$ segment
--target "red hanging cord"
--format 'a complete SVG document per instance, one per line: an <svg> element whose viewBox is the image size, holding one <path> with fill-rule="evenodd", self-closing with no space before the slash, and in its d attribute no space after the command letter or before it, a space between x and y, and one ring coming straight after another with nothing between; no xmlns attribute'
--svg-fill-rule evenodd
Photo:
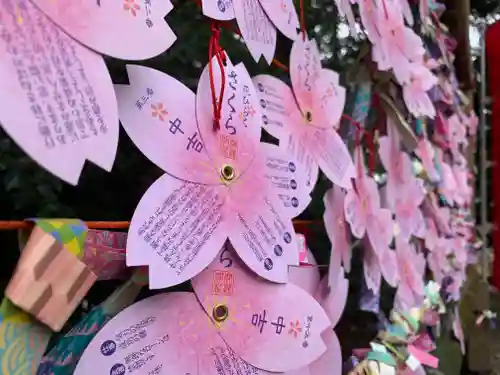
<svg viewBox="0 0 500 375"><path fill-rule="evenodd" d="M305 19L305 15L303 1L304 0L300 0L300 24L304 42L306 39L306 32Z"/></svg>
<svg viewBox="0 0 500 375"><path fill-rule="evenodd" d="M224 67L225 63L225 57L224 52L220 46L219 42L220 40L220 30L216 22L212 22L211 27L211 35L209 43L209 76L212 99L213 111L213 132L220 130L220 122L222 107L225 85L225 71ZM220 69L221 77L221 87L218 99L216 96L213 69L213 57L215 56Z"/></svg>
<svg viewBox="0 0 500 375"><path fill-rule="evenodd" d="M342 117L352 123L356 128L356 146L361 153L361 138L362 132L366 140L368 144L369 154L368 166L371 175L375 170L375 146L374 137L375 129L370 133L362 129L360 124L349 116L342 113Z"/></svg>
<svg viewBox="0 0 500 375"><path fill-rule="evenodd" d="M372 131L370 136L367 141L368 141L369 154L368 165L369 170L372 175L375 171L376 162L375 151L376 153L375 146L375 134L376 130L375 127Z"/></svg>

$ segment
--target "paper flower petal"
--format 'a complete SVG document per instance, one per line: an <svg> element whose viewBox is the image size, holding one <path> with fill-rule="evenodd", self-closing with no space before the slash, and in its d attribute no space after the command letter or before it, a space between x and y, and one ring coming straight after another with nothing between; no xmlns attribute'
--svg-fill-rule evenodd
<svg viewBox="0 0 500 375"><path fill-rule="evenodd" d="M367 218L367 228L368 236L377 255L381 255L383 251L387 250L388 246L391 242L394 235L394 225L391 212L387 209L380 209L371 215Z"/></svg>
<svg viewBox="0 0 500 375"><path fill-rule="evenodd" d="M249 167L255 155L257 141L257 123L258 111L250 114L249 110L258 107L258 100L256 96L251 97L249 89L244 89L252 82L243 64L236 67L226 58L224 71L225 77L225 84L220 123L220 129L214 130L214 117L209 70L209 64L205 67L199 80L196 97L196 114L199 130L206 146L209 156L213 159L216 166L220 167L221 163L231 162L238 165L238 173L244 173ZM218 101L222 81L221 73L215 56L212 60L213 79L216 97ZM257 116L254 120L249 117Z"/></svg>
<svg viewBox="0 0 500 375"><path fill-rule="evenodd" d="M370 243L370 242L365 239L365 248L363 260L363 267L364 275L367 287L376 294L380 294L381 277L381 273L377 256Z"/></svg>
<svg viewBox="0 0 500 375"><path fill-rule="evenodd" d="M300 26L298 17L293 0L282 0L278 1L274 0L258 0L266 13L278 30L288 38L294 41L298 36L298 30Z"/></svg>
<svg viewBox="0 0 500 375"><path fill-rule="evenodd" d="M208 315L214 315L214 305L210 303L221 289L217 287L220 273L225 273L225 280L232 280L232 288L223 288L223 300L228 312L228 318L218 323L220 332L227 344L244 360L253 366L275 372L283 372L306 366L323 354L326 349L320 334L329 327L330 323L323 309L308 293L291 283L280 285L269 283L252 275L235 256L228 255L232 261L231 267L224 267L217 259L205 271L192 280L193 288Z"/></svg>
<svg viewBox="0 0 500 375"><path fill-rule="evenodd" d="M330 320L332 329L336 326L343 314L347 301L349 286L349 280L344 277L344 268L340 268L337 277L336 288L334 289L328 288L328 280L326 277L321 280L319 289L316 298L320 303Z"/></svg>
<svg viewBox="0 0 500 375"><path fill-rule="evenodd" d="M278 197L272 193L257 198L236 210L231 219L227 220L228 236L241 259L256 273L262 277L273 282L284 283L288 281L288 265L298 265L299 261L298 254L298 247L295 232L291 221Z"/></svg>
<svg viewBox="0 0 500 375"><path fill-rule="evenodd" d="M301 33L295 40L292 47L290 57L290 75L293 91L302 113L305 113L313 110L313 105L314 87L321 70L321 59L319 53L318 47L315 40L304 39Z"/></svg>
<svg viewBox="0 0 500 375"><path fill-rule="evenodd" d="M383 252L379 261L380 268L382 275L388 284L392 287L396 287L400 279L396 254L393 250L387 249L387 251Z"/></svg>
<svg viewBox="0 0 500 375"><path fill-rule="evenodd" d="M319 166L310 148L310 144L307 139L303 137L304 133L301 132L302 136L300 134L290 135L280 142L280 147L288 153L294 156L297 161L305 167L307 176L306 185L309 192L312 192L318 179L319 173Z"/></svg>
<svg viewBox="0 0 500 375"><path fill-rule="evenodd" d="M169 0L158 2L148 2L137 0L107 1L103 0L89 1L33 0L33 2L59 26L72 37L90 48L103 54L126 60L142 60L154 57L162 53L170 47L177 38L166 22L164 18L174 8Z"/></svg>
<svg viewBox="0 0 500 375"><path fill-rule="evenodd" d="M206 148L196 124L195 111L195 97L191 90L174 78L159 71L138 65L127 65L130 85L116 85L116 91L119 107L120 119L124 128L129 136L142 153L150 160L165 171L175 177L189 181L199 182L207 184L215 184L220 182L218 177L219 173L212 164L207 154Z"/></svg>
<svg viewBox="0 0 500 375"><path fill-rule="evenodd" d="M264 172L269 181L272 189L283 203L284 207L290 218L296 217L306 209L311 200L307 184L308 180L303 165L297 162L291 154L285 152L275 145L262 143L260 148L265 158L265 163L266 169Z"/></svg>
<svg viewBox="0 0 500 375"><path fill-rule="evenodd" d="M354 190L349 190L346 195L344 202L344 212L346 221L349 223L352 233L355 237L359 239L363 238L366 232L367 218L362 208L362 204L360 200Z"/></svg>
<svg viewBox="0 0 500 375"><path fill-rule="evenodd" d="M333 183L348 190L352 188L352 179L356 175L354 165L350 154L345 143L339 135L334 129L328 129L315 131L313 139L310 145L311 151L315 156L317 162L324 173Z"/></svg>
<svg viewBox="0 0 500 375"><path fill-rule="evenodd" d="M314 85L313 92L314 100L312 104L312 124L317 127L324 128L333 128L337 129L343 112L346 96L346 92L345 88L339 85L339 76L337 72L327 69L321 69Z"/></svg>
<svg viewBox="0 0 500 375"><path fill-rule="evenodd" d="M346 272L350 272L351 256L351 250L348 237L347 224L344 214L344 202L346 194L342 189L334 185L331 189L326 192L323 199L325 207L325 211L323 217L326 231L332 245L332 252L335 252L339 254ZM331 279L330 281L330 288L332 286Z"/></svg>
<svg viewBox="0 0 500 375"><path fill-rule="evenodd" d="M116 102L110 77L102 57L70 38L47 18L37 7L27 0L6 0L3 4L2 35L0 46L6 53L0 64L0 74L4 87L0 94L1 103L0 114L1 126L26 153L45 169L67 182L76 186L86 158L105 170L111 170L115 158L118 140L118 120Z"/></svg>
<svg viewBox="0 0 500 375"><path fill-rule="evenodd" d="M258 75L253 78L253 82L260 100L260 106L262 113L262 127L273 136L280 140L285 139L293 130L292 126L299 121L299 126L303 124L303 120L292 92L289 86L273 76L267 75Z"/></svg>
<svg viewBox="0 0 500 375"><path fill-rule="evenodd" d="M276 27L274 26L258 0L232 0L235 15L242 36L254 60L258 62L262 54L267 62L271 63L276 49L277 35Z"/></svg>
<svg viewBox="0 0 500 375"><path fill-rule="evenodd" d="M228 237L223 225L224 188L197 184L179 180L165 174L156 181L146 192L139 203L132 218L128 234L127 245L127 266L149 265L150 288L155 289L179 284L191 278L197 274L212 261Z"/></svg>

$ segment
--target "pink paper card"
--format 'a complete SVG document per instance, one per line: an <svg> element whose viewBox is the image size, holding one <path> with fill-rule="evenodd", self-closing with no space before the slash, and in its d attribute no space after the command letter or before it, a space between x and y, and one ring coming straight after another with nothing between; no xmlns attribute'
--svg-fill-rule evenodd
<svg viewBox="0 0 500 375"><path fill-rule="evenodd" d="M99 369L104 373L112 375L121 375L132 373L139 375L162 374L199 374L201 368L207 375L215 375L225 371L237 373L265 374L266 372L253 367L238 357L232 349L226 345L192 293L178 292L160 294L141 301L125 309L104 326L90 343L79 361L74 375L86 375Z"/></svg>
<svg viewBox="0 0 500 375"><path fill-rule="evenodd" d="M289 39L294 40L297 38L300 26L293 0L282 0L278 1L272 0L258 0L270 19L277 29Z"/></svg>
<svg viewBox="0 0 500 375"><path fill-rule="evenodd" d="M300 288L290 283L281 285L273 284L254 276L239 260L232 252L225 256L232 261L230 266L226 267L216 260L204 271L191 281L196 294L208 315L212 317L226 343L244 360L256 367L275 372L283 372L308 365L326 351L326 347L321 337L322 332L330 326L330 322L324 311L314 298ZM223 319L217 315L220 304L227 313Z"/></svg>
<svg viewBox="0 0 500 375"><path fill-rule="evenodd" d="M118 143L118 123L116 101L110 77L102 57L70 38L28 0L5 0L2 6L4 10L0 35L0 48L7 52L0 65L0 73L5 89L0 92L1 106L0 121L4 129L22 149L40 165L58 177L76 186L86 158L108 172L112 167Z"/></svg>
<svg viewBox="0 0 500 375"><path fill-rule="evenodd" d="M312 104L313 122L315 126L323 128L331 128L338 129L343 110L346 97L346 91L344 87L340 86L339 81L339 74L333 70L327 69L321 69L314 85L313 91L313 95L315 99Z"/></svg>
<svg viewBox="0 0 500 375"><path fill-rule="evenodd" d="M262 113L262 127L273 136L281 140L285 141L287 137L291 132L290 125L291 121L296 122L301 120L301 114L299 109L296 104L294 94L288 85L273 76L267 75L258 75L253 78L253 82L260 100L260 106Z"/></svg>
<svg viewBox="0 0 500 375"><path fill-rule="evenodd" d="M423 350L419 349L413 345L408 345L408 353L412 355L414 357L422 364L428 366L432 368L438 368L439 360L438 358L428 353Z"/></svg>
<svg viewBox="0 0 500 375"><path fill-rule="evenodd" d="M228 21L234 19L235 16L233 6L233 0L202 0L201 2L202 4L203 14L208 17L214 19L224 21Z"/></svg>
<svg viewBox="0 0 500 375"><path fill-rule="evenodd" d="M234 13L242 36L254 60L258 62L262 54L267 62L271 63L275 53L277 37L276 27L274 26L258 0L233 0Z"/></svg>
<svg viewBox="0 0 500 375"><path fill-rule="evenodd" d="M412 345L421 350L428 352L430 352L436 349L436 345L434 341L430 338L429 334L425 333L421 333L412 341Z"/></svg>
<svg viewBox="0 0 500 375"><path fill-rule="evenodd" d="M335 184L343 188L348 190L352 189L352 180L355 176L355 168L350 154L345 143L337 132L333 128L322 131L315 131L312 137L311 148L321 169L330 180Z"/></svg>
<svg viewBox="0 0 500 375"><path fill-rule="evenodd" d="M124 60L142 60L154 57L162 53L172 45L176 38L174 34L163 18L174 8L169 0L132 0L112 1L98 0L89 2L65 0L32 0L36 5L53 21L72 37L92 49L100 53Z"/></svg>
<svg viewBox="0 0 500 375"><path fill-rule="evenodd" d="M290 59L290 75L293 91L300 109L304 113L313 109L313 100L314 88L321 71L321 60L318 47L315 40L304 39L302 33L294 42L291 50Z"/></svg>
<svg viewBox="0 0 500 375"><path fill-rule="evenodd" d="M376 255L373 249L368 240L365 239L365 248L363 260L363 266L364 276L366 283L367 288L372 291L376 294L380 294L381 278L381 272L378 260Z"/></svg>
<svg viewBox="0 0 500 375"><path fill-rule="evenodd" d="M294 156L299 163L300 163L305 167L307 176L305 183L309 192L312 192L318 179L319 173L319 166L312 152L310 152L309 143L303 138L290 135L285 137L283 141L280 141L280 148L289 154Z"/></svg>

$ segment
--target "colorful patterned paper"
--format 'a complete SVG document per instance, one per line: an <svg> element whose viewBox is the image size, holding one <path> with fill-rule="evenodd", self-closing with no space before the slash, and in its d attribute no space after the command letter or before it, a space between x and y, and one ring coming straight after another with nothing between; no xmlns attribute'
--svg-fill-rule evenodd
<svg viewBox="0 0 500 375"><path fill-rule="evenodd" d="M96 230L89 230L85 241L82 261L98 276L98 280L123 279L130 275L130 270L126 266L126 249L125 251L127 237L126 233L106 231Z"/></svg>
<svg viewBox="0 0 500 375"><path fill-rule="evenodd" d="M38 219L32 219L36 224L47 233L51 235L60 243L64 245L66 249L79 258L83 258L85 240L88 230L88 229L84 222L78 219Z"/></svg>
<svg viewBox="0 0 500 375"><path fill-rule="evenodd" d="M58 340L54 347L44 356L37 371L36 375L72 375L81 356L91 341L110 319L127 307L135 300L141 288L140 286L136 285L131 281L127 281L123 286L118 289L100 305L96 307L69 331L68 333Z"/></svg>
<svg viewBox="0 0 500 375"><path fill-rule="evenodd" d="M48 328L38 323L28 314L19 309L15 306L6 298L1 301L0 310L0 373L7 375L34 375L38 365L48 343L52 333Z"/></svg>
<svg viewBox="0 0 500 375"><path fill-rule="evenodd" d="M360 124L361 128L364 128L365 122L368 116L371 107L372 95L372 81L367 81L360 84L357 89L354 101L354 105L352 117L356 121Z"/></svg>

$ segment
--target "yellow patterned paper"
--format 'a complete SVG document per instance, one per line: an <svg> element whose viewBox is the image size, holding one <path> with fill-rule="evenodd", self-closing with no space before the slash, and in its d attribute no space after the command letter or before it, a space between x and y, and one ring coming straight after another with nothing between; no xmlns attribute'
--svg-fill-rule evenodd
<svg viewBox="0 0 500 375"><path fill-rule="evenodd" d="M5 297L0 306L0 375L34 375L50 338L51 332L48 328L36 322L26 313L16 307Z"/></svg>

